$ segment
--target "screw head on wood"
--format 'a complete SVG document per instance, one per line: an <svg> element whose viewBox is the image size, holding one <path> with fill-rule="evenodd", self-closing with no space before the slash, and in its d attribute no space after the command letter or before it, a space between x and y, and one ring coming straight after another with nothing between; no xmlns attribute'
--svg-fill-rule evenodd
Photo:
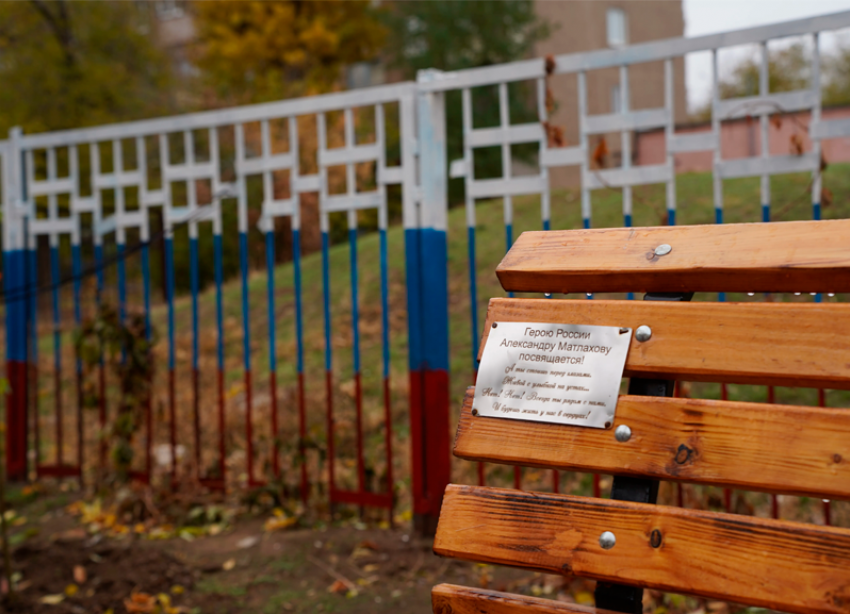
<svg viewBox="0 0 850 614"><path fill-rule="evenodd" d="M672 251L672 247L668 244L661 244L655 248L654 253L657 256L663 256L668 254Z"/></svg>
<svg viewBox="0 0 850 614"><path fill-rule="evenodd" d="M652 334L651 327L644 325L642 325L637 328L636 333L636 339L641 342L647 341L651 338Z"/></svg>
<svg viewBox="0 0 850 614"><path fill-rule="evenodd" d="M604 531L600 536L599 540L600 546L604 549L608 550L614 547L616 543L616 538L614 534L609 531Z"/></svg>
<svg viewBox="0 0 850 614"><path fill-rule="evenodd" d="M631 437L632 433L630 427L626 425L622 424L616 428L615 433L615 437L618 442L627 442Z"/></svg>

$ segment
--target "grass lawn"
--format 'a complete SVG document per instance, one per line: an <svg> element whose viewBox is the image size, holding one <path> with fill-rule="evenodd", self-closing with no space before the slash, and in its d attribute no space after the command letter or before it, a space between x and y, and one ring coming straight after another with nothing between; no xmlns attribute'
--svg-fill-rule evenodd
<svg viewBox="0 0 850 614"><path fill-rule="evenodd" d="M383 437L380 283L377 233L359 240L360 330L367 462L375 491L386 488ZM333 245L330 254L332 311L332 333L338 482L343 487L355 487L351 311L348 244ZM394 472L397 491L403 502L409 487L407 397L407 332L403 229L395 226L388 231L389 267L391 382L394 442ZM470 383L473 361L465 213L462 207L449 212L449 291L452 413L457 414L465 387ZM324 332L322 305L321 255L315 252L302 260L307 420L310 434L320 447L325 447ZM297 413L295 366L295 337L292 264L276 267L276 330L278 361L278 402L284 470L293 463ZM233 476L244 474L245 392L243 386L241 288L238 278L227 282L224 291L228 463ZM258 270L250 275L250 322L255 442L258 452L256 471L267 469L273 438L269 424L267 272ZM217 429L215 299L214 288L205 288L200 299L201 402L204 469L215 466ZM483 322L488 298L504 295L493 273L505 250L502 201L482 201L476 206L478 308L479 324ZM176 361L178 404L178 440L187 446L186 458L191 457L191 300L183 295L176 300ZM681 174L677 178L677 224L714 223L711 174ZM774 221L811 219L809 175L796 174L772 178ZM758 178L724 182L725 222L753 222L762 220ZM167 400L164 376L167 358L165 305L156 303L151 317L160 337L156 352L158 376L155 401L156 441L167 442ZM52 338L47 320L40 332L40 388L42 429L52 429L54 408ZM834 165L825 170L823 184L832 193L832 204L823 206L823 219L850 217L850 165ZM634 189L634 226L664 224L665 187L660 185ZM579 190L560 190L552 194L552 229L581 228ZM622 226L621 195L619 189L593 192L593 227ZM539 197L514 199L514 235L541 228ZM777 402L816 403L816 391L777 389ZM765 387L730 386L730 398L738 400L765 400ZM74 433L74 388L71 379L62 387L68 433ZM718 385L692 384L691 396L719 398ZM64 336L64 376L71 378L70 328ZM324 465L319 453L311 455L310 471L317 482ZM829 391L828 405L850 405L850 395ZM455 462L455 480L471 479L471 466ZM727 295L727 301L765 300L765 296ZM773 300L814 300L809 296L776 296ZM49 462L53 447L46 439L41 451ZM696 300L716 300L716 295L702 295ZM533 482L536 473L527 471L526 478ZM131 303L140 304L139 296L131 297ZM491 468L491 472L504 473L508 470ZM832 302L847 297L823 298Z"/></svg>

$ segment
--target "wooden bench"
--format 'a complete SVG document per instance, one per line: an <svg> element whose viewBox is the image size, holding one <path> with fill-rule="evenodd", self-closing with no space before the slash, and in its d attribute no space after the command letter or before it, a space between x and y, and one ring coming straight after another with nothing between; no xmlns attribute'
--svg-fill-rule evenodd
<svg viewBox="0 0 850 614"><path fill-rule="evenodd" d="M688 302L691 292L850 292L850 220L837 221L534 232L523 233L496 271L506 291L543 293L646 292L645 301L590 300L492 299L482 339L496 322L540 322L651 328L651 338L640 342L632 334L624 375L630 378L628 395L620 395L612 427L600 429L472 415L473 388L464 401L453 453L466 460L614 475L611 500L452 484L446 490L434 546L436 555L595 579L597 609L641 613L643 587L798 613L850 613L850 529L655 505L659 479L830 499L850 499L850 409L672 398L674 380L850 389L850 304L803 302ZM594 609L556 601L443 584L432 589L435 614L585 613ZM631 436L614 435L625 424Z"/></svg>

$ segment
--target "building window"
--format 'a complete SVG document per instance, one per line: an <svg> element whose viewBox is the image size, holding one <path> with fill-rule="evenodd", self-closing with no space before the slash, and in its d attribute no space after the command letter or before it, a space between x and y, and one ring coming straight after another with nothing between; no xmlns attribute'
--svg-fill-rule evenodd
<svg viewBox="0 0 850 614"><path fill-rule="evenodd" d="M628 36L626 16L624 9L619 8L607 8L607 39L609 47L619 47L628 44Z"/></svg>
<svg viewBox="0 0 850 614"><path fill-rule="evenodd" d="M621 92L619 83L611 86L610 93L610 103L611 113L621 113L622 109L621 104Z"/></svg>

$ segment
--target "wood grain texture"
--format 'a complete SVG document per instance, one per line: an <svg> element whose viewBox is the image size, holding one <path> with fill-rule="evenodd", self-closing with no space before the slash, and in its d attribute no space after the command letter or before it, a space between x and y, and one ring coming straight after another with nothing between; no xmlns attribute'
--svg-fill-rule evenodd
<svg viewBox="0 0 850 614"><path fill-rule="evenodd" d="M850 499L850 410L840 409L691 399L627 396L620 396L613 427L608 430L471 415L474 389L469 388L463 403L454 449L455 456L468 460L693 482L741 489L836 499ZM629 426L633 436L626 442L617 442L613 429L622 424Z"/></svg>
<svg viewBox="0 0 850 614"><path fill-rule="evenodd" d="M601 580L697 595L802 614L833 614L850 612L850 530L628 502L490 488L450 485L446 491L434 546L437 555L526 568L552 573L567 573ZM599 544L599 536L606 530L616 535L616 546L606 551ZM653 531L660 533L660 545L655 548L650 544Z"/></svg>
<svg viewBox="0 0 850 614"><path fill-rule="evenodd" d="M482 589L446 584L439 584L432 589L432 605L434 614L610 614L608 610L551 600Z"/></svg>
<svg viewBox="0 0 850 614"><path fill-rule="evenodd" d="M676 303L633 301L518 299L491 299L479 353L480 360L493 322L535 322L615 326L635 329L641 325L649 325L653 335L647 342L638 342L633 334L625 369L625 376L702 381L850 389L850 304L732 303Z"/></svg>
<svg viewBox="0 0 850 614"><path fill-rule="evenodd" d="M566 293L585 292L709 291L717 292L850 292L850 220L830 220L768 223L573 230L522 233L495 272L506 291ZM673 250L665 256L654 256L654 249L661 244L670 244Z"/></svg>

